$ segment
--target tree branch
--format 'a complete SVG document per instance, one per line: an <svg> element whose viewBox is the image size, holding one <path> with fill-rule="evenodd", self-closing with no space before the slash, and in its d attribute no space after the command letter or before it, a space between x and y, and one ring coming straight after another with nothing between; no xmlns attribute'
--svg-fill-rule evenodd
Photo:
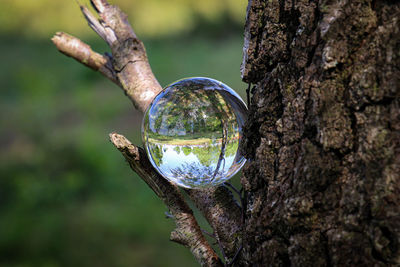
<svg viewBox="0 0 400 267"><path fill-rule="evenodd" d="M215 187L204 190L193 190L185 189L186 192L200 210L214 230L215 237L219 242L224 250L226 257L230 260L233 258L240 246L242 226L241 219L242 221L241 209L231 192L225 186L218 186L220 187Z"/></svg>
<svg viewBox="0 0 400 267"><path fill-rule="evenodd" d="M115 83L120 86L118 79L112 65L110 58L106 56L97 53L92 50L90 46L86 44L77 38L65 33L61 32L57 32L51 39L61 53L73 58L79 62L92 69L99 72L109 79Z"/></svg>
<svg viewBox="0 0 400 267"><path fill-rule="evenodd" d="M90 26L108 43L111 49L113 57L113 66L122 87L126 94L132 101L135 107L143 113L154 98L162 89L160 85L154 76L150 67L144 45L137 37L127 19L127 17L117 6L109 5L105 0L92 0L91 2L97 11L100 17L99 22L90 12L87 8L82 7L81 9Z"/></svg>
<svg viewBox="0 0 400 267"><path fill-rule="evenodd" d="M140 148L133 145L123 136L113 132L110 136L110 140L114 145L123 155L131 167L148 185L165 204L169 209L176 223L176 228L171 234L170 239L189 248L197 260L204 266L222 266L221 261L205 239L192 211L186 203L177 186L172 184L155 172L144 151Z"/></svg>
<svg viewBox="0 0 400 267"><path fill-rule="evenodd" d="M87 20L89 25L101 38L107 42L111 49L113 57L103 56L91 50L90 46L86 44L77 38L64 33L57 33L52 39L57 48L63 53L75 59L81 63L93 69L98 71L121 87L137 109L144 112L154 98L162 89L151 70L143 43L137 37L130 25L125 14L118 7L110 5L105 1L93 0L92 4L99 13L100 21L91 13L87 7L81 6L81 10Z"/></svg>
<svg viewBox="0 0 400 267"><path fill-rule="evenodd" d="M78 39L64 33L57 33L52 40L60 51L87 66L98 71L121 87L137 109L144 112L154 98L162 89L151 70L143 43L139 40L128 22L127 17L118 7L110 5L106 0L92 0L91 3L101 19L91 13L87 7L80 7L90 27L111 47L112 56L103 56L91 50L89 46ZM218 241L223 247L228 258L232 258L236 254L237 242L241 228L240 209L231 193L225 188L221 187L204 190L188 190L188 194L213 228ZM150 165L140 164L132 165L128 159L132 167L139 175L168 206L174 202L165 202L165 198L170 194L175 194L167 186L163 185L164 179L154 179L148 177L160 177ZM171 236L172 240L177 241L184 240L180 231L174 231ZM179 222L187 220L179 217L186 213L179 213L177 217ZM114 134L114 142L120 140ZM168 191L162 192L159 186ZM123 149L125 158L127 150Z"/></svg>

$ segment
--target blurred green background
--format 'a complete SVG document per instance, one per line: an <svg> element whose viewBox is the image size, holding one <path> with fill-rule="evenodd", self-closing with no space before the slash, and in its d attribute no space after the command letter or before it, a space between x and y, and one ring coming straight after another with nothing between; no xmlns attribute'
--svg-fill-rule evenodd
<svg viewBox="0 0 400 267"><path fill-rule="evenodd" d="M2 0L0 11L0 47L2 56L0 70L0 266L198 266L188 249L169 241L169 235L174 226L173 221L165 218L166 208L131 170L121 155L108 140L108 133L115 131L125 135L136 144L141 144L140 131L141 117L119 88L98 74L59 53L49 40L55 31L65 31L82 39L99 52L108 51L106 45L89 29L74 0ZM152 68L162 87L183 77L202 76L214 78L229 85L244 97L245 84L241 83L239 70L242 52L242 36L246 5L245 0L169 0L113 0L127 13L136 33L145 43Z"/></svg>

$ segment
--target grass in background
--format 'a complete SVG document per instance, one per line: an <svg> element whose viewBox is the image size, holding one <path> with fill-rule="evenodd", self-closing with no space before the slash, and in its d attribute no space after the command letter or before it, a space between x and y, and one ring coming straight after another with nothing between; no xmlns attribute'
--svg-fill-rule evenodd
<svg viewBox="0 0 400 267"><path fill-rule="evenodd" d="M2 63L0 69L0 266L198 266L186 248L169 241L169 235L174 226L173 221L165 219L164 212L166 208L151 191L131 170L120 154L108 140L108 133L115 131L125 135L136 144L141 144L140 132L141 118L119 88L98 74L59 53L48 40L42 41L29 40L8 36L1 36ZM185 77L202 76L214 78L225 83L244 96L245 85L240 82L239 68L241 59L242 38L239 34L220 38L190 37L144 40L154 73L163 86ZM89 42L96 51L105 51L104 45L97 40Z"/></svg>

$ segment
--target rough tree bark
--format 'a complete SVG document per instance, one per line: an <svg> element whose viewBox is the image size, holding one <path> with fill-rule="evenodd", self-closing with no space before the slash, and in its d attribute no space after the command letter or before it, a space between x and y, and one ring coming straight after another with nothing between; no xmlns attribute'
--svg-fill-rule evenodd
<svg viewBox="0 0 400 267"><path fill-rule="evenodd" d="M250 116L246 129L244 150L250 161L244 172L242 183L247 193L247 204L244 237L243 265L260 266L274 265L313 266L379 266L400 264L400 83L400 1L370 1L366 0L314 1L250 0L245 31L244 60L242 66L242 77L246 82L254 84Z"/></svg>
<svg viewBox="0 0 400 267"><path fill-rule="evenodd" d="M226 266L289 266L400 265L400 94L399 84L400 70L400 1L348 1L344 0L318 1L249 0L245 30L244 56L241 69L243 81L253 85L249 116L241 148L248 159L242 179L244 214L226 186L205 190L185 190L214 230L213 235L222 250ZM90 25L110 46L112 54L99 55L78 39L64 33L55 34L53 41L60 51L102 74L121 87L137 108L143 112L152 99L161 89L151 71L143 44L135 35L124 14L105 0L91 0L100 20L83 6L82 11ZM188 247L202 266L219 266L223 264L204 237L191 210L185 202L179 189L159 176L150 165L143 151L122 136L112 132L110 139L121 152L130 165L168 207L176 223L170 239Z"/></svg>

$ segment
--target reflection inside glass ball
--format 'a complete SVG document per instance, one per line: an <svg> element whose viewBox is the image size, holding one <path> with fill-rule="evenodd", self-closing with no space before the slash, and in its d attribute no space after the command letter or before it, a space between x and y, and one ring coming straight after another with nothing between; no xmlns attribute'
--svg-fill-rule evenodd
<svg viewBox="0 0 400 267"><path fill-rule="evenodd" d="M180 186L188 188L204 188L217 185L224 182L233 176L244 165L245 161L239 150L239 146L242 135L242 128L246 118L247 109L240 96L229 87L218 81L207 78L189 78L180 80L166 87L153 101L145 113L142 126L142 135L146 152L153 166L163 177Z"/></svg>

